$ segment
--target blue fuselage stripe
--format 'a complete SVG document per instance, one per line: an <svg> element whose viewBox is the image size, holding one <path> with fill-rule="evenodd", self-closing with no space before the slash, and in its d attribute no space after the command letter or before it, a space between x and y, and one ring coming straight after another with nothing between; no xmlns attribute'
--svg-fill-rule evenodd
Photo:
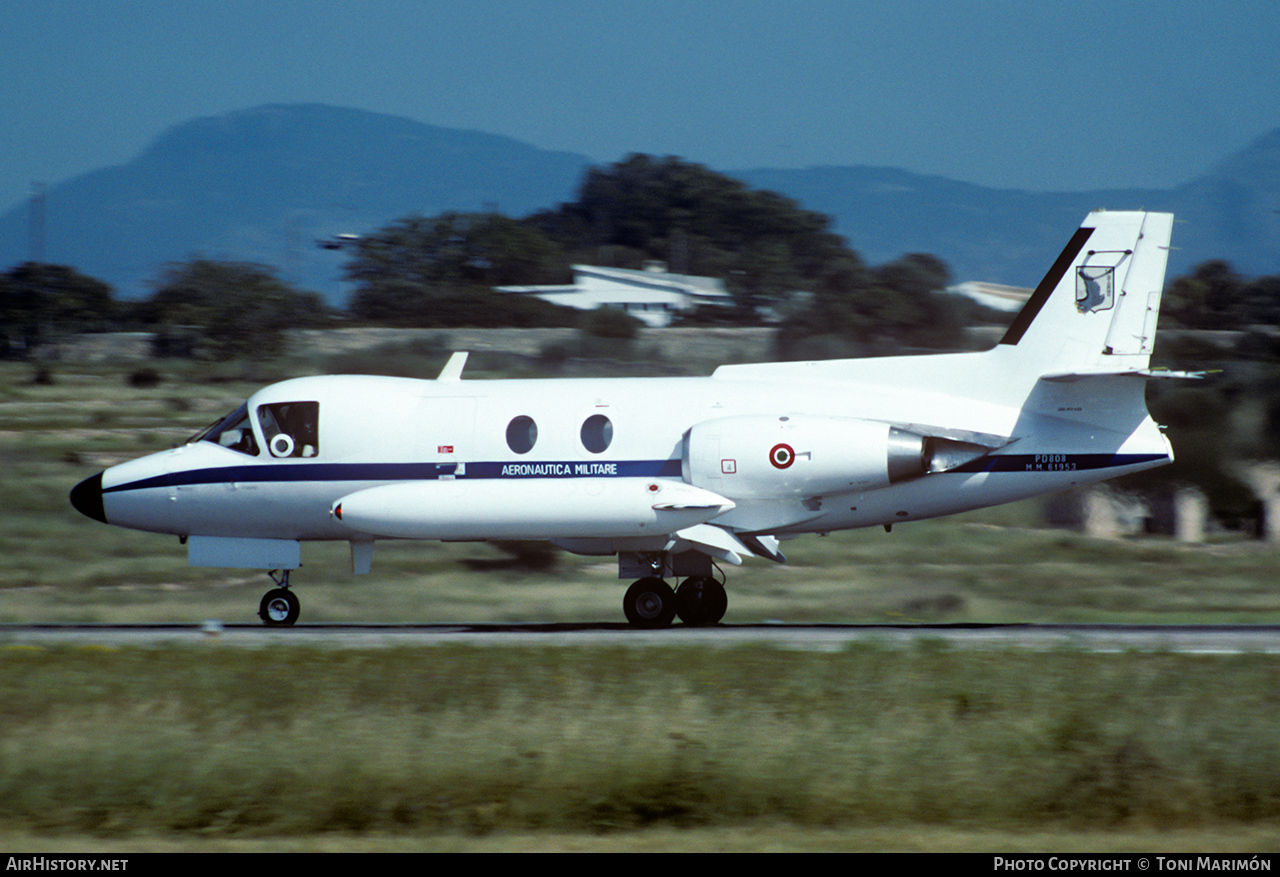
<svg viewBox="0 0 1280 877"><path fill-rule="evenodd" d="M484 479L652 477L676 478L682 475L680 459L663 460L498 462L436 463L313 463L293 464L287 463L205 468L174 472L104 488L102 494L154 488L171 488L224 483L380 482L436 480L444 476L460 479ZM1005 473L1081 471L1123 467L1167 460L1164 454L1067 453L988 455L948 471L952 473Z"/></svg>
<svg viewBox="0 0 1280 877"><path fill-rule="evenodd" d="M377 482L436 480L450 475L459 479L527 478L648 477L680 477L681 461L676 459L646 461L482 462L459 464L410 463L294 464L290 463L206 468L178 471L104 488L103 494L135 490L229 483Z"/></svg>

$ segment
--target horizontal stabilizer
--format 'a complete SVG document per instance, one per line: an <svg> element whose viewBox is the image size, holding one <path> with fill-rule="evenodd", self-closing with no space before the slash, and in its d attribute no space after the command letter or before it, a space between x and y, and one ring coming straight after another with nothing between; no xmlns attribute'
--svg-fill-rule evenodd
<svg viewBox="0 0 1280 877"><path fill-rule="evenodd" d="M1165 369L1146 369L1139 373L1145 377L1156 379L1169 379L1198 380L1203 379L1214 373L1220 373L1221 370L1193 371L1180 371Z"/></svg>
<svg viewBox="0 0 1280 877"><path fill-rule="evenodd" d="M1084 372L1052 374L1043 376L1042 380L1057 383L1072 383L1083 380L1099 378L1126 377L1134 377L1148 379L1164 379L1197 380L1206 378L1212 372L1206 371L1177 371L1166 369L1141 369L1133 370L1106 372Z"/></svg>

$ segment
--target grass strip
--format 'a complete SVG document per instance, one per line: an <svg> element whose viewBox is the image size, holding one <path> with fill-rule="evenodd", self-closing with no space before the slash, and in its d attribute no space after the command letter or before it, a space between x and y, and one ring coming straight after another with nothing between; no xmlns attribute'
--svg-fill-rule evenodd
<svg viewBox="0 0 1280 877"><path fill-rule="evenodd" d="M1176 830L1267 825L1280 817L1279 663L1273 657L953 651L928 642L912 650L859 646L836 654L791 652L756 646L710 651L681 648L492 648L457 646L355 650L271 647L260 651L206 647L131 648L6 646L0 649L0 825L9 830L103 836L145 834L246 837L357 833L625 832L656 828L716 828L782 824L811 829L929 826L967 830Z"/></svg>

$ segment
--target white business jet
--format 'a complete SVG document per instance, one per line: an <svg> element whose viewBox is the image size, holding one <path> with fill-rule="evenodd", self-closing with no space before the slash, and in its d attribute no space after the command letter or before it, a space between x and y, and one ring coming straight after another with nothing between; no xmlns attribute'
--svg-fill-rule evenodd
<svg viewBox="0 0 1280 877"><path fill-rule="evenodd" d="M1096 211L1085 219L997 346L985 352L722 366L709 377L463 381L466 353L455 353L435 381L365 376L305 377L267 386L211 428L179 447L109 468L71 490L73 507L105 524L180 536L192 565L265 569L277 585L261 601L260 616L267 625L292 625L301 610L288 573L301 565L300 542L347 540L355 573L368 573L378 539L545 540L576 554L618 556L620 578L635 578L622 600L625 616L637 628L715 624L728 605L717 562L736 566L748 554L783 563L779 542L798 535L909 522L1017 500L1169 464L1173 450L1144 405L1145 378L1184 375L1149 370L1173 216L1160 213Z"/></svg>

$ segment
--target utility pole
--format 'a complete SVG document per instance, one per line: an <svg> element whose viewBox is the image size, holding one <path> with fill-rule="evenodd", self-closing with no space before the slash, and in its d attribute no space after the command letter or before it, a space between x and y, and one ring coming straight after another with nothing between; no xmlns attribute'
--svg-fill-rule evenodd
<svg viewBox="0 0 1280 877"><path fill-rule="evenodd" d="M29 261L36 263L44 262L45 234L46 183L32 181L31 186L31 193L29 203Z"/></svg>

